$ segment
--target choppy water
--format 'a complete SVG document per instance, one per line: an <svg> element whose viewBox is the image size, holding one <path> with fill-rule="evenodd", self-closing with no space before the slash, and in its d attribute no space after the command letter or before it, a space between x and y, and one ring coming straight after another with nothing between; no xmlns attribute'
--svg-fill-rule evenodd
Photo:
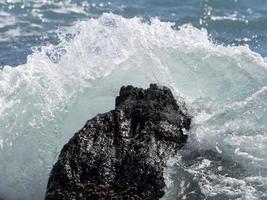
<svg viewBox="0 0 267 200"><path fill-rule="evenodd" d="M263 0L234 0L176 1L168 0L104 1L9 1L0 1L0 61L2 68L0 72L0 197L7 199L42 199L50 170L63 144L91 117L100 112L108 111L114 107L114 99L121 85L125 84L146 87L152 82L166 85L172 88L179 101L185 101L191 114L194 118L188 144L169 163L165 173L167 186L165 199L267 199L267 65L265 57L267 53L267 2Z"/></svg>

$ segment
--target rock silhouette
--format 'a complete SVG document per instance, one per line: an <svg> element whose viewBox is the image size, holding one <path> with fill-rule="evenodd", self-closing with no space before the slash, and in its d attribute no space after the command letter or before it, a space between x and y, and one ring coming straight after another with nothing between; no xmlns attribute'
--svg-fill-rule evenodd
<svg viewBox="0 0 267 200"><path fill-rule="evenodd" d="M152 83L148 89L136 88L132 86L121 87L119 96L116 99L116 103L115 110L99 115L88 121L82 129L73 136L63 148L56 163L53 168L47 186L46 200L54 200L58 199L65 200L79 200L84 199L97 200L130 199L137 200L141 199L154 200L161 198L164 194L164 189L165 185L163 175L163 171L166 160L175 154L177 150L183 146L187 138L183 131L189 129L191 120L187 114L183 113L173 96L171 90L166 87L160 87Z"/></svg>

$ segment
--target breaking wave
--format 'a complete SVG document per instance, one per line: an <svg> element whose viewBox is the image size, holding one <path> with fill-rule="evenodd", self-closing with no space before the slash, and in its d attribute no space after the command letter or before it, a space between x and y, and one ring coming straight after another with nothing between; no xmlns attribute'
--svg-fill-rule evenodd
<svg viewBox="0 0 267 200"><path fill-rule="evenodd" d="M131 84L145 88L152 82L170 86L179 101L186 101L189 112L194 118L188 144L180 151L175 159L170 160L166 172L167 193L165 199L227 199L263 199L267 197L267 121L267 63L262 57L245 46L236 47L219 45L211 41L205 29L198 29L188 24L175 29L172 23L161 22L157 19L151 19L150 23L145 23L139 18L128 19L112 14L103 14L100 18L79 22L73 26L64 30L59 30L60 44L41 47L27 57L27 63L13 68L5 65L0 72L0 197L7 199L39 199L43 198L49 173L63 144L91 117L114 108L114 99L121 85Z"/></svg>

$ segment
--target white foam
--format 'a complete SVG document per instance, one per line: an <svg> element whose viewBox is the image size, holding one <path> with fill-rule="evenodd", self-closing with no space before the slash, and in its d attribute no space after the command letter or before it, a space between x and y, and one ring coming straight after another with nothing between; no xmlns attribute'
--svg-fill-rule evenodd
<svg viewBox="0 0 267 200"><path fill-rule="evenodd" d="M184 25L178 30L174 30L171 23L164 23L152 18L151 24L144 23L138 18L127 19L113 14L105 14L98 19L92 19L83 22L79 22L67 30L60 30L61 43L56 46L43 46L40 51L28 56L27 63L13 68L6 66L0 72L0 136L1 140L0 167L0 192L7 199L39 199L43 197L48 176L52 166L63 144L91 117L100 112L104 112L114 107L114 99L121 85L126 84L133 84L137 86L147 87L149 83L154 82L170 86L177 95L181 95L188 104L190 111L196 118L190 137L189 144L200 149L218 149L222 152L222 156L236 156L239 160L239 155L233 154L236 148L266 162L266 157L254 149L249 150L253 145L252 141L243 138L248 132L248 127L254 127L263 139L257 141L262 150L266 149L265 136L258 127L265 131L265 126L257 123L267 122L262 111L266 108L264 91L267 82L266 61L258 54L250 50L247 46L237 47L225 47L211 42L205 29L200 30L190 25ZM206 173L210 173L208 165L204 163L195 170L202 170ZM211 190L215 194L221 183L211 183ZM225 124L236 132L227 135ZM251 195L257 195L257 190L252 190ZM249 122L242 127L242 120ZM226 186L224 191L233 192ZM259 166L257 160L254 159L254 165ZM236 142L235 137L240 138L241 142ZM231 116L235 116L236 120L232 120ZM262 109L257 109L260 104ZM214 181L218 178L215 174ZM245 105L244 100L249 103Z"/></svg>

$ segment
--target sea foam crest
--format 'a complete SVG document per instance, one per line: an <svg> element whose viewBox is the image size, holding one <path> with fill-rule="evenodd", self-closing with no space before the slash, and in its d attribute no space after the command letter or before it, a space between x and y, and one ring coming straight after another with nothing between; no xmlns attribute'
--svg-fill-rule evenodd
<svg viewBox="0 0 267 200"><path fill-rule="evenodd" d="M243 109L235 104L241 104L260 93L267 84L266 61L258 54L251 51L247 46L237 47L225 47L211 42L205 29L200 30L190 25L181 26L179 30L175 30L172 23L161 22L157 19L152 19L150 23L144 23L138 18L126 19L120 16L112 14L103 14L100 18L76 23L73 27L60 32L61 43L56 46L48 45L28 56L27 63L13 68L6 66L0 71L0 174L0 195L7 199L40 199L44 196L47 179L52 166L62 146L88 119L96 114L113 108L115 98L121 85L130 84L137 86L147 87L149 83L154 82L170 86L177 95L183 96L195 118L195 122L190 136L195 146L204 146L208 149L214 150L217 145L216 141L221 143L220 150L224 156L233 155L232 149L237 155L247 153L266 162L266 157L257 155L256 150L251 153L243 145L253 145L247 140L239 144L229 137L221 140L219 134L227 121L231 127L231 114L238 116L241 112L244 117L253 118L245 113L260 104L265 109L266 105L255 100L250 106ZM258 132L257 138L266 139L265 134ZM234 133L234 137L244 137L242 132ZM265 116L261 113L260 122L266 122ZM258 126L258 120L252 120L253 127ZM235 123L240 124L242 119L237 118ZM264 150L267 146L259 140ZM229 119L223 119L226 115L230 115ZM190 152L194 148L189 146ZM266 98L264 93L262 99Z"/></svg>

